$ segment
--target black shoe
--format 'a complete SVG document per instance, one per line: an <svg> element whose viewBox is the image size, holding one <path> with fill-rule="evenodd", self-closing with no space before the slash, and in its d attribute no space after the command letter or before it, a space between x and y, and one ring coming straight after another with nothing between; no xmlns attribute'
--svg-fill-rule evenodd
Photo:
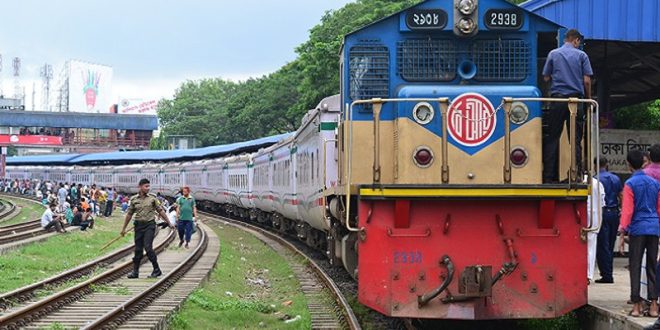
<svg viewBox="0 0 660 330"><path fill-rule="evenodd" d="M132 279L134 279L139 278L139 274L136 272L130 272L132 273L128 274L127 278Z"/></svg>
<svg viewBox="0 0 660 330"><path fill-rule="evenodd" d="M601 278L594 281L596 283L606 284L610 284L614 283L613 279L607 279Z"/></svg>
<svg viewBox="0 0 660 330"><path fill-rule="evenodd" d="M162 275L162 273L160 269L159 268L155 268L152 273L147 277L150 278L156 278Z"/></svg>
<svg viewBox="0 0 660 330"><path fill-rule="evenodd" d="M178 245L178 247L182 247L182 246L184 242L185 241L181 240L180 241Z"/></svg>

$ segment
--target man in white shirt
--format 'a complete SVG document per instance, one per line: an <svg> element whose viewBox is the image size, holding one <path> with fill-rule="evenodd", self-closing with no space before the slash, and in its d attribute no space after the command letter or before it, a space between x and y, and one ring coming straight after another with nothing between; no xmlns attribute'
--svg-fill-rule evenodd
<svg viewBox="0 0 660 330"><path fill-rule="evenodd" d="M48 208L44 212L41 218L41 227L46 230L50 230L53 226L57 232L63 233L67 232L63 228L57 216L54 216L53 212L54 212L57 206L56 204L50 204Z"/></svg>
<svg viewBox="0 0 660 330"><path fill-rule="evenodd" d="M587 201L587 212L589 223L591 228L600 228L600 223L602 208L605 204L605 190L603 184L594 177L592 177L591 188L591 193ZM589 285L593 280L593 275L595 267L597 245L598 231L592 231L587 233L588 263L587 276Z"/></svg>

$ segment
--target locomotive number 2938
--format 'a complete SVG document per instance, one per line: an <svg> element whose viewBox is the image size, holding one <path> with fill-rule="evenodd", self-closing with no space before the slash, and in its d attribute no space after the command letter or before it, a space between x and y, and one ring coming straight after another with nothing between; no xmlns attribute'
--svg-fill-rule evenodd
<svg viewBox="0 0 660 330"><path fill-rule="evenodd" d="M490 29L505 29L516 30L521 28L523 24L524 17L522 13L518 10L512 9L492 9L487 11L484 20L486 26Z"/></svg>

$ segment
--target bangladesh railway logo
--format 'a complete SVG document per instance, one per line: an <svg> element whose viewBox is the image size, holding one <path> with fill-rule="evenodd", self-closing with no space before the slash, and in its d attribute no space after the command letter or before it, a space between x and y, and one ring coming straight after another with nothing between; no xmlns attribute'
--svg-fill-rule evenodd
<svg viewBox="0 0 660 330"><path fill-rule="evenodd" d="M448 110L448 130L451 137L460 144L465 146L472 147L481 145L491 137L495 130L497 117L494 112L494 107L487 98L480 94L474 93L465 93L454 99Z"/></svg>

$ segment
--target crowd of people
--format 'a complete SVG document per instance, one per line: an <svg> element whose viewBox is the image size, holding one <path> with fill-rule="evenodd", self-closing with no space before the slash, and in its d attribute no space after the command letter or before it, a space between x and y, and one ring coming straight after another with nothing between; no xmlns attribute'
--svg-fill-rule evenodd
<svg viewBox="0 0 660 330"><path fill-rule="evenodd" d="M592 282L595 265L597 263L601 278L593 282L605 284L614 283L613 270L613 260L618 235L619 239L618 252L624 254L624 244L628 244L630 288L630 302L633 306L628 315L634 317L646 316L659 317L658 298L660 291L656 278L660 271L660 263L658 263L658 247L660 232L660 144L655 144L646 152L639 150L630 150L627 155L627 162L631 175L623 184L619 177L608 170L608 159L603 157L599 158L600 168L598 177L594 179L588 210L592 221L600 230L594 233L588 233L588 281ZM646 302L642 298L640 292L642 284L646 284ZM650 329L660 328L660 318L658 320ZM642 278L642 269L645 269L646 279ZM599 225L599 219L603 219Z"/></svg>
<svg viewBox="0 0 660 330"><path fill-rule="evenodd" d="M130 199L128 195L117 192L111 187L98 186L94 183L90 186L78 183L54 182L49 180L27 179L0 179L0 192L11 193L35 197L48 207L42 217L42 227L48 230L54 229L59 232L64 232L65 225L80 226L83 231L93 228L95 218L112 216L114 209L119 208L122 213L126 213L130 205ZM189 187L182 187L176 197L176 202L170 205L169 201L159 193L155 196L166 213L169 224L177 227L180 239L179 247L184 244L187 249L194 229L194 220L196 216L196 206Z"/></svg>

